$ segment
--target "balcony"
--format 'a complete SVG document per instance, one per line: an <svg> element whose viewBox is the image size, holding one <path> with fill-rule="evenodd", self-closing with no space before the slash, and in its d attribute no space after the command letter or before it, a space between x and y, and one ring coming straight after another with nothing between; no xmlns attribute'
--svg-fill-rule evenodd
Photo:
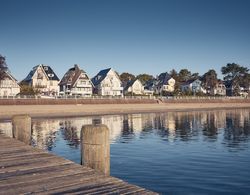
<svg viewBox="0 0 250 195"><path fill-rule="evenodd" d="M123 91L123 87L111 87L111 90L116 91Z"/></svg>
<svg viewBox="0 0 250 195"><path fill-rule="evenodd" d="M77 83L77 85L75 86L79 87L88 88L92 88L92 85L88 83Z"/></svg>
<svg viewBox="0 0 250 195"><path fill-rule="evenodd" d="M40 85L38 84L33 87L38 88L47 88L47 86L45 85Z"/></svg>

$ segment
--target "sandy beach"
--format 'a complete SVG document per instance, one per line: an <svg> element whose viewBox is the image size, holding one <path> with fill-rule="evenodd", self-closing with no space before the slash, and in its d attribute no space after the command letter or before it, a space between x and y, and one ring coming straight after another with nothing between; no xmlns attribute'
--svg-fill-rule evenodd
<svg viewBox="0 0 250 195"><path fill-rule="evenodd" d="M161 104L93 104L61 105L0 105L0 119L9 119L15 115L26 114L32 117L53 117L86 116L94 115L117 114L135 113L158 112L179 111L208 110L223 109L246 108L250 108L250 103L177 103L179 104L173 103L163 103Z"/></svg>

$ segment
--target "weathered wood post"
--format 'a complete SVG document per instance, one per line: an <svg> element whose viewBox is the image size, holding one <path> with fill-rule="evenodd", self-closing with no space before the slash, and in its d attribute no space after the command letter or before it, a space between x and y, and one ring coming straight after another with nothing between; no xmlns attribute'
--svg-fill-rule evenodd
<svg viewBox="0 0 250 195"><path fill-rule="evenodd" d="M81 164L89 167L94 169L99 172L103 173L105 175L110 175L110 153L109 134L109 130L107 126L105 125L85 125L82 127L81 136L81 142L82 140L81 149Z"/></svg>
<svg viewBox="0 0 250 195"><path fill-rule="evenodd" d="M13 138L17 138L16 139L25 143L29 145L31 144L31 117L27 115L16 115L18 116L14 116L12 119Z"/></svg>

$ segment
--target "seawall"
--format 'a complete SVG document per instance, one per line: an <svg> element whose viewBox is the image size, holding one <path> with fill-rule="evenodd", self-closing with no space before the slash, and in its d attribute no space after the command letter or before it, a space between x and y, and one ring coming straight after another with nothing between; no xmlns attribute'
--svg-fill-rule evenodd
<svg viewBox="0 0 250 195"><path fill-rule="evenodd" d="M163 98L155 99L142 99L138 98L128 99L124 98L116 99L110 98L112 99L76 99L41 99L37 98L39 99L0 99L0 105L65 105L72 104L70 105L85 104L149 104L170 103L250 103L250 99L236 98L238 99L226 98L214 98L216 99L210 98L184 98L178 99L174 98L168 99Z"/></svg>

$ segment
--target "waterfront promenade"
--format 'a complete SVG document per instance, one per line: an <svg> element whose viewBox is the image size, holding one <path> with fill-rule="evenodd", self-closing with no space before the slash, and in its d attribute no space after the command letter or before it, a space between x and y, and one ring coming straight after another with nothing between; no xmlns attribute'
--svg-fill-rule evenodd
<svg viewBox="0 0 250 195"><path fill-rule="evenodd" d="M13 115L27 114L32 117L59 117L82 116L113 114L140 113L179 111L207 110L223 109L246 108L250 108L250 98L246 101L240 102L241 101L214 102L205 100L201 102L202 101L193 101L189 103L187 102L170 102L148 103L144 103L122 104L118 103L114 104L79 104L65 104L43 105L0 105L0 119L10 119Z"/></svg>
<svg viewBox="0 0 250 195"><path fill-rule="evenodd" d="M27 145L17 140L1 135L0 136L0 194L57 194L63 194L67 193L74 194L156 194L145 189L128 183L116 178L109 176L104 176L85 166L78 165L73 162L54 155L33 147Z"/></svg>

